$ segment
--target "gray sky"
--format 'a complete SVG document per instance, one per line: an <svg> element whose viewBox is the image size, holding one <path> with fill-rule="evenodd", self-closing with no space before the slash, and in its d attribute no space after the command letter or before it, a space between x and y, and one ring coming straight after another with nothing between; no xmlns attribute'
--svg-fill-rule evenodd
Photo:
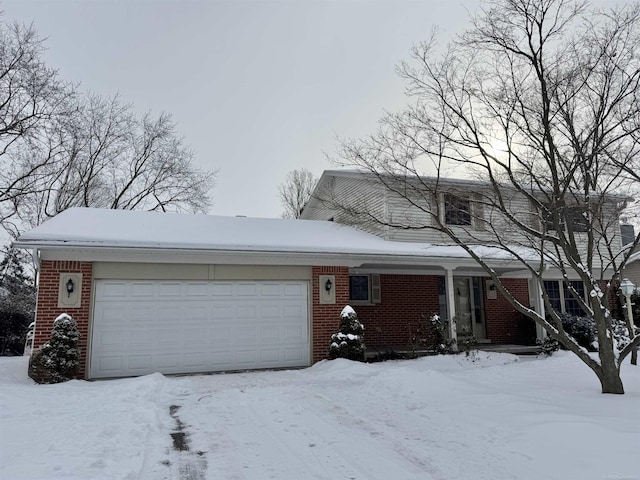
<svg viewBox="0 0 640 480"><path fill-rule="evenodd" d="M469 18L466 9L475 10L478 0L368 1L258 1L53 1L2 1L5 19L34 24L40 35L47 38L45 59L64 79L80 82L82 88L107 96L119 93L123 101L132 103L137 111L170 112L202 168L219 169L211 214L279 217L282 211L276 189L290 170L305 167L317 175L330 167L323 154L336 151L336 137L361 137L373 131L384 109L395 110L404 105L403 82L394 74L395 65L408 57L411 46L427 38L434 25L441 28L443 38L464 28Z"/></svg>

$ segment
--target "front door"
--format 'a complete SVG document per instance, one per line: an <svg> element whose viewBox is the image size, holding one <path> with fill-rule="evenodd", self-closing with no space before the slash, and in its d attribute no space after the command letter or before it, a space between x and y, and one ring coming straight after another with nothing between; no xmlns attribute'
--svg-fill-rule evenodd
<svg viewBox="0 0 640 480"><path fill-rule="evenodd" d="M456 314L457 336L463 338L473 336L478 340L485 340L485 331L482 310L482 302L481 283L478 278L470 277L454 277L453 282Z"/></svg>

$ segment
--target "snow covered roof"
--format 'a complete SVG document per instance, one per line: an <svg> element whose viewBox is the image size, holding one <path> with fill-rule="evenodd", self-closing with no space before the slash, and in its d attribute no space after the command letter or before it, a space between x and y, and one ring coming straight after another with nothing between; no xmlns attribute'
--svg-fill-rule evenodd
<svg viewBox="0 0 640 480"><path fill-rule="evenodd" d="M627 262L627 264L640 260L640 251L637 251L630 256Z"/></svg>
<svg viewBox="0 0 640 480"><path fill-rule="evenodd" d="M71 208L20 236L14 246L24 248L134 248L194 250L240 252L321 253L367 255L437 257L469 259L469 255L460 247L389 241L348 226L325 221L232 217L85 208ZM474 250L484 257L499 260L510 260L506 253L494 248L478 246Z"/></svg>

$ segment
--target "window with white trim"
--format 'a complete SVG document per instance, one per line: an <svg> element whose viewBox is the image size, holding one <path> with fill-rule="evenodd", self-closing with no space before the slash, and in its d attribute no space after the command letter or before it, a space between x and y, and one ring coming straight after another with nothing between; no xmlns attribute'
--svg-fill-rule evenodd
<svg viewBox="0 0 640 480"><path fill-rule="evenodd" d="M578 316L583 316L584 312L580 306L579 302L570 291L569 286L570 284L581 298L586 299L584 285L582 281L572 281L566 282L555 280L545 280L543 284L551 305L556 311Z"/></svg>
<svg viewBox="0 0 640 480"><path fill-rule="evenodd" d="M444 206L445 224L450 225L471 226L471 204L470 199L447 193L444 196Z"/></svg>
<svg viewBox="0 0 640 480"><path fill-rule="evenodd" d="M576 206L564 208L558 212L560 223L560 227L564 230L571 231L575 233L583 233L588 231L589 227L588 212L585 208ZM542 213L545 225L547 231L556 231L556 226L553 217L553 206L549 205L546 205Z"/></svg>

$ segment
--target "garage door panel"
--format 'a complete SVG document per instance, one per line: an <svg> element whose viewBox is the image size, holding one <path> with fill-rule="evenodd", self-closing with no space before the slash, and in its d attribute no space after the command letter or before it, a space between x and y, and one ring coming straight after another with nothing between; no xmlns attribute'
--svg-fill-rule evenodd
<svg viewBox="0 0 640 480"><path fill-rule="evenodd" d="M172 297L181 297L183 294L183 283L179 282L160 282L159 287L158 295L163 298Z"/></svg>
<svg viewBox="0 0 640 480"><path fill-rule="evenodd" d="M133 370L141 370L148 369L153 364L153 360L154 356L150 354L146 355L130 355L128 358L128 366Z"/></svg>
<svg viewBox="0 0 640 480"><path fill-rule="evenodd" d="M280 361L282 353L280 349L262 349L260 352L260 361L267 363L276 363Z"/></svg>
<svg viewBox="0 0 640 480"><path fill-rule="evenodd" d="M145 347L152 347L153 343L153 337L149 335L148 329L141 329L133 330L129 329L127 337L127 342L126 342L129 347L140 348Z"/></svg>
<svg viewBox="0 0 640 480"><path fill-rule="evenodd" d="M211 292L212 296L229 297L233 295L233 283L229 282L217 282L211 285Z"/></svg>
<svg viewBox="0 0 640 480"><path fill-rule="evenodd" d="M238 305L236 308L236 319L254 319L258 318L258 305Z"/></svg>
<svg viewBox="0 0 640 480"><path fill-rule="evenodd" d="M123 366L124 359L120 356L104 356L97 359L99 371L105 372L105 376L117 376L118 372L124 371L124 364Z"/></svg>
<svg viewBox="0 0 640 480"><path fill-rule="evenodd" d="M285 283L283 286L283 292L285 296L297 297L306 294L306 286L302 284L298 283Z"/></svg>
<svg viewBox="0 0 640 480"><path fill-rule="evenodd" d="M271 296L272 297L276 297L280 296L281 285L277 283L265 283L260 286L260 296L265 297Z"/></svg>
<svg viewBox="0 0 640 480"><path fill-rule="evenodd" d="M205 282L189 282L186 287L186 297L208 297L209 293L208 284Z"/></svg>
<svg viewBox="0 0 640 480"><path fill-rule="evenodd" d="M127 287L127 282L123 281L104 281L103 283L99 284L96 289L97 296L101 297L104 301L108 301L110 299L121 299L126 297Z"/></svg>
<svg viewBox="0 0 640 480"><path fill-rule="evenodd" d="M187 367L201 368L205 368L208 360L208 356L206 352L198 352L194 353L185 353L183 356L183 364Z"/></svg>
<svg viewBox="0 0 640 480"><path fill-rule="evenodd" d="M259 295L258 286L256 282L239 282L236 286L236 296L244 296L255 297Z"/></svg>
<svg viewBox="0 0 640 480"><path fill-rule="evenodd" d="M180 359L181 355L177 354L163 354L157 356L155 360L157 364L160 368L168 370L171 369L176 369L180 363Z"/></svg>
<svg viewBox="0 0 640 480"><path fill-rule="evenodd" d="M138 375L159 371L165 373L190 373L241 369L304 366L309 365L309 348L307 290L307 282L286 282L138 281L98 280L95 287L96 295L91 349L92 353L90 370L92 378Z"/></svg>
<svg viewBox="0 0 640 480"><path fill-rule="evenodd" d="M306 310L303 305L295 304L288 304L283 306L283 317L291 319L291 318L295 319L303 317L306 313Z"/></svg>
<svg viewBox="0 0 640 480"><path fill-rule="evenodd" d="M301 348L283 348L283 360L293 362L301 361L306 354L305 350Z"/></svg>
<svg viewBox="0 0 640 480"><path fill-rule="evenodd" d="M94 343L96 348L103 347L113 347L124 344L124 336L122 331L101 331L94 339Z"/></svg>
<svg viewBox="0 0 640 480"><path fill-rule="evenodd" d="M130 292L130 296L134 298L147 297L154 297L154 284L150 282L132 282Z"/></svg>
<svg viewBox="0 0 640 480"><path fill-rule="evenodd" d="M219 320L231 318L235 317L235 306L230 302L220 302L214 300L211 305L210 318L214 320Z"/></svg>

